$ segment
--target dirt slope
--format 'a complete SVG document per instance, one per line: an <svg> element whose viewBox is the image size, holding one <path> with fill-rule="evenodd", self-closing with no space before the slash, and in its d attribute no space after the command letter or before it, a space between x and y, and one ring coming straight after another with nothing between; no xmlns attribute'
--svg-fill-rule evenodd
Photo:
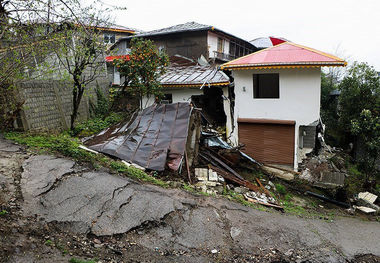
<svg viewBox="0 0 380 263"><path fill-rule="evenodd" d="M301 218L274 212L265 212L252 209L222 198L214 198L194 195L178 189L166 189L136 182L128 178L123 178L104 171L91 171L79 166L70 160L53 156L32 155L18 146L0 139L0 183L2 190L0 195L1 209L8 212L0 216L0 262L67 262L72 257L85 259L97 258L102 262L375 262L380 259L380 223L363 221L353 218L339 218L331 222Z"/></svg>

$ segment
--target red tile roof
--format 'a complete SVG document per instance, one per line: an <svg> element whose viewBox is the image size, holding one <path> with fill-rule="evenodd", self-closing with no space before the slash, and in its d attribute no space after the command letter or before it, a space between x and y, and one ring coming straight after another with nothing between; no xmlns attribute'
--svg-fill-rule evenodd
<svg viewBox="0 0 380 263"><path fill-rule="evenodd" d="M240 69L263 68L287 68L310 67L333 66L344 66L347 64L344 60L329 54L307 47L290 42L286 42L267 48L231 61L221 65L221 69Z"/></svg>
<svg viewBox="0 0 380 263"><path fill-rule="evenodd" d="M116 59L122 59L129 60L129 58L130 60L129 55L117 55L115 56L108 56L105 58L106 62L112 62Z"/></svg>

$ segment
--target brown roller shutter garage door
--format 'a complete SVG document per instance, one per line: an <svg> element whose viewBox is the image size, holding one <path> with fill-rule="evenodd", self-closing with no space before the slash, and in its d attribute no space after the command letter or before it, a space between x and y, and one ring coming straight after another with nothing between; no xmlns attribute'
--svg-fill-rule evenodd
<svg viewBox="0 0 380 263"><path fill-rule="evenodd" d="M289 165L293 167L294 163L294 148L295 126L295 122L291 121L254 119L242 119L238 118L238 125L239 143L245 144L244 152L251 156L260 162L270 164L282 164Z"/></svg>

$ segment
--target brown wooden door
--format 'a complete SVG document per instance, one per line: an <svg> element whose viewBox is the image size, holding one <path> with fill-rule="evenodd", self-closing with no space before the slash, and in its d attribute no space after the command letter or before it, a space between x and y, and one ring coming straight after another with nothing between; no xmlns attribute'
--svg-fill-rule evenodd
<svg viewBox="0 0 380 263"><path fill-rule="evenodd" d="M245 144L245 147L243 151L258 161L263 163L272 164L280 164L291 165L293 168L294 160L294 145L295 131L294 124L266 123L260 123L238 122L239 131L238 129L239 137L239 143Z"/></svg>

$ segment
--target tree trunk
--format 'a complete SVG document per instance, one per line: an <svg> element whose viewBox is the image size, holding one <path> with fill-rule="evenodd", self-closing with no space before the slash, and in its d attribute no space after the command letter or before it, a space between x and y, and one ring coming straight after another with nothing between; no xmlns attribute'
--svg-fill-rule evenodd
<svg viewBox="0 0 380 263"><path fill-rule="evenodd" d="M73 130L74 128L74 124L78 114L79 107L84 91L84 89L79 82L80 81L74 80L73 97L73 111L71 117L70 129Z"/></svg>

